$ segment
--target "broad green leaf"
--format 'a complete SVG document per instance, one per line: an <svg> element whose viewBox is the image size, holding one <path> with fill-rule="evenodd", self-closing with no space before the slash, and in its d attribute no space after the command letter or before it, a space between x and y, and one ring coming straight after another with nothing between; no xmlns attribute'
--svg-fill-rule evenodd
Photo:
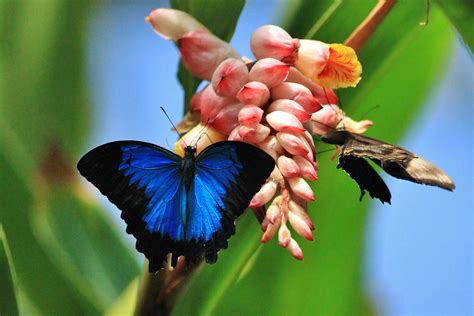
<svg viewBox="0 0 474 316"><path fill-rule="evenodd" d="M2 152L0 152L0 192L2 192L0 199L0 219L6 234L9 238L9 244L20 290L30 300L32 305L43 315L96 315L101 313L97 303L92 302L73 286L55 266L34 235L29 222L35 199L34 195L27 183L30 179L22 179L17 169L13 167Z"/></svg>
<svg viewBox="0 0 474 316"><path fill-rule="evenodd" d="M245 4L245 0L224 1L218 0L171 0L171 6L175 9L181 10L187 12L204 25L214 34L227 42L231 39L240 14Z"/></svg>
<svg viewBox="0 0 474 316"><path fill-rule="evenodd" d="M125 289L123 292L112 305L111 304L104 314L104 316L129 315L133 315L137 298L137 294L139 285L139 278L135 278Z"/></svg>
<svg viewBox="0 0 474 316"><path fill-rule="evenodd" d="M309 211L317 227L313 244L297 239L304 250L305 260L299 263L275 243L264 246L253 268L236 285L231 282L221 284L219 280L236 277L231 263L219 261L213 269L228 270L229 276L209 273L204 279L196 278L190 289L178 304L177 314L181 315L190 310L181 309L182 305L187 306L195 305L213 306L201 314L212 314L325 315L360 314L366 311L362 289L362 260L365 223L370 203L367 199L358 204L359 188L324 155L318 159L320 164L319 179L314 185L316 200L311 206ZM430 89L440 76L450 51L449 47L453 37L448 21L436 9L432 10L430 23L426 28L418 25L424 18L424 4L399 2L359 55L364 68L362 83L356 89L346 89L341 96L341 101L350 116L356 111L359 115L372 106L381 104L379 111L370 115L376 124L370 131L372 135L388 141L396 141L419 110ZM363 19L375 2L306 1L303 10L295 10L301 14L318 12L318 18L312 19L313 23L306 23L303 16L292 19L296 25L288 27L303 35L317 25L315 36L329 42L342 42ZM251 239L243 238L239 231L232 241L229 251L244 244L252 243ZM240 253L235 259L239 262L247 262L252 256L252 252L246 255ZM324 9L316 10L324 4L329 11L327 15ZM215 281L221 286L217 289L211 288ZM328 8L332 3L337 3L337 8ZM306 24L306 30L300 27ZM323 21L317 22L321 16Z"/></svg>
<svg viewBox="0 0 474 316"><path fill-rule="evenodd" d="M0 287L0 315L10 315L12 316L19 315L18 298L16 286L16 278L10 251L8 245L6 235L0 222L0 280L2 280Z"/></svg>
<svg viewBox="0 0 474 316"><path fill-rule="evenodd" d="M464 42L469 47L471 54L474 50L474 36L473 32L474 24L474 2L470 0L436 0L436 3L440 6L444 13L455 27L462 37Z"/></svg>
<svg viewBox="0 0 474 316"><path fill-rule="evenodd" d="M53 262L75 286L92 299L100 302L101 306L106 307L115 301L132 279L138 275L139 269L130 248L126 247L112 223L96 205L90 202L80 199L78 195L69 188L54 187L45 200L33 214L32 222L35 234L43 247Z"/></svg>
<svg viewBox="0 0 474 316"><path fill-rule="evenodd" d="M3 1L0 13L0 39L2 43L0 51L0 115L2 119L2 128L10 131L24 146L28 151L29 160L21 159L31 164L38 161L44 147L51 142L59 143L69 153L74 154L80 150L87 134L83 132L87 126L88 114L87 100L84 83L84 73L83 42L87 14L90 4L86 1ZM9 139L1 138L2 150L9 150ZM14 161L21 153L9 153ZM29 172L35 168L31 165L25 165Z"/></svg>
<svg viewBox="0 0 474 316"><path fill-rule="evenodd" d="M33 231L32 223L45 222L36 211L54 207L57 215L59 204L49 205L51 201L47 199L42 200L46 187L39 170L51 145L57 145L66 161L49 160L52 166L66 164L70 170L75 162L69 159L83 150L84 141L88 135L87 131L89 107L84 82L84 64L83 47L88 13L92 1L0 1L0 133L1 204L0 219L8 236L20 290L30 303L34 314L55 315L96 315L103 311L106 303L113 301L131 279L136 264L113 230L109 229L101 210L94 208L95 215L68 222L69 232L83 232L94 227L103 231L103 235L94 245L99 247L102 252L117 250L120 254L101 261L102 267L107 263L111 268L105 272L109 282L96 276L95 283L88 279L93 273L78 275L77 271L97 271L97 266L89 267L90 270L79 270L79 258L71 263L57 236L69 241L76 236L55 235L60 232L66 233L59 224L49 231L50 244L45 245L40 226ZM74 211L91 213L93 208L68 202L72 196L65 194L52 202L65 203ZM104 292L96 295L92 295L98 280L102 280ZM67 192L76 184L72 182L62 183ZM58 264L59 254L64 254L65 265ZM48 229L58 222L47 222ZM128 264L129 274L122 271ZM92 284L89 288L80 284Z"/></svg>
<svg viewBox="0 0 474 316"><path fill-rule="evenodd" d="M215 35L226 41L230 41L234 32L240 14L245 4L245 0L226 1L216 0L171 0L171 5L174 9L178 9L189 13L209 29ZM195 92L201 81L201 80L190 74L180 61L178 72L178 78L180 83L183 88L185 97L184 102L184 114L189 110L189 103L192 96Z"/></svg>

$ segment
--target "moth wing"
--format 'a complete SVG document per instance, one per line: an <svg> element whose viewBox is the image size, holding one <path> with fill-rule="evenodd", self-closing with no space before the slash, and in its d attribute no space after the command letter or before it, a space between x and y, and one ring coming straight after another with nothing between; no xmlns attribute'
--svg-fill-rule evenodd
<svg viewBox="0 0 474 316"><path fill-rule="evenodd" d="M446 173L430 162L414 154L407 150L363 135L353 134L354 137L346 144L344 151L344 155L352 155L357 157L361 157L369 158L381 167L387 173L396 178L422 184L437 186L444 189L452 191L455 187L454 183Z"/></svg>
<svg viewBox="0 0 474 316"><path fill-rule="evenodd" d="M355 180L359 186L361 191L360 201L367 190L372 198L378 198L382 203L386 202L390 204L391 202L391 194L387 186L383 180L364 158L360 158L355 156L345 155L341 155L339 158L339 163L338 168L341 168L347 172L351 178Z"/></svg>

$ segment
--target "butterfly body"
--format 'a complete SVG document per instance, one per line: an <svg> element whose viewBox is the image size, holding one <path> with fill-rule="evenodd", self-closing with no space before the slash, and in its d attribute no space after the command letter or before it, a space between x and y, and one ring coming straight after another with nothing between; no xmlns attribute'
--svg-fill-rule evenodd
<svg viewBox="0 0 474 316"><path fill-rule="evenodd" d="M185 255L187 263L197 262L203 258L208 262L216 262L219 249L227 248L227 241L235 231L235 219L242 214L253 196L267 179L274 167L274 161L268 154L249 144L238 142L220 142L210 146L196 156L196 148L189 146L185 148L184 158L156 145L135 141L119 141L102 145L90 151L78 163L79 172L91 182L122 211L122 217L127 224L127 232L134 235L137 239L136 248L148 258L150 271L154 272L162 267L168 253L172 253L171 266L175 266L178 256Z"/></svg>
<svg viewBox="0 0 474 316"><path fill-rule="evenodd" d="M367 190L372 198L379 198L382 202L386 202L390 203L391 194L388 188L380 176L375 171L365 159L369 159L378 165L386 172L392 176L401 179L417 183L435 186L451 191L456 187L447 174L430 162L407 150L379 140L358 134L343 130L330 129L327 134L321 137L324 142L341 146L341 153L339 157L339 163L338 167L343 169L358 183L361 190L361 198Z"/></svg>

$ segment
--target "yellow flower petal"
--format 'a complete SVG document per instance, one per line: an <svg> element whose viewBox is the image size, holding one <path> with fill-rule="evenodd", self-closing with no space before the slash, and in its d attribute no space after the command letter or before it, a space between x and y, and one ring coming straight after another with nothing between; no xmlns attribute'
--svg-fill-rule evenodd
<svg viewBox="0 0 474 316"><path fill-rule="evenodd" d="M333 89L338 88L355 87L361 79L362 67L354 50L350 47L340 44L330 44L329 53L329 58L325 67L313 81L325 88Z"/></svg>

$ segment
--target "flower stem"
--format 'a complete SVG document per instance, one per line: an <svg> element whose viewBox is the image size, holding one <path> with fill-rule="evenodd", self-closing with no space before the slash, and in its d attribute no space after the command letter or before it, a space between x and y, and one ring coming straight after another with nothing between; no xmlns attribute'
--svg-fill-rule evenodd
<svg viewBox="0 0 474 316"><path fill-rule="evenodd" d="M201 264L186 265L183 257L180 257L175 268L171 271L164 269L159 271L155 274L148 272L148 264L145 264L142 274L134 315L139 316L170 315L174 307L176 300L184 287L191 278L194 273Z"/></svg>
<svg viewBox="0 0 474 316"><path fill-rule="evenodd" d="M396 4L396 0L379 0L378 2L369 14L364 20L353 32L345 42L345 45L352 47L356 52L360 51L370 37L375 31L395 4Z"/></svg>

